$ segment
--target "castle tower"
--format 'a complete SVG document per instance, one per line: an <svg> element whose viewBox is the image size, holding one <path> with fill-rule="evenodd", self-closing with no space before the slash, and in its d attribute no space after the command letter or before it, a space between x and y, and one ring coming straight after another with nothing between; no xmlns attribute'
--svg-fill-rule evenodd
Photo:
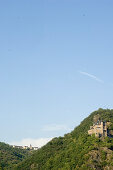
<svg viewBox="0 0 113 170"><path fill-rule="evenodd" d="M32 150L32 145L30 143L30 150Z"/></svg>
<svg viewBox="0 0 113 170"><path fill-rule="evenodd" d="M93 120L93 124L100 124L101 120L100 119L100 115L98 114L94 116Z"/></svg>

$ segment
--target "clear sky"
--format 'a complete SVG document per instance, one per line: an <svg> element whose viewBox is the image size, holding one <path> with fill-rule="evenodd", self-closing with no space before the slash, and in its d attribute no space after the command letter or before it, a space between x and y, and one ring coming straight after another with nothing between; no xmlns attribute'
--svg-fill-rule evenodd
<svg viewBox="0 0 113 170"><path fill-rule="evenodd" d="M93 111L99 108L113 108L113 0L15 0L1 0L0 3L0 130L0 140L9 143L14 143L25 140L45 140L52 137L59 136L71 131L75 127L86 117Z"/></svg>

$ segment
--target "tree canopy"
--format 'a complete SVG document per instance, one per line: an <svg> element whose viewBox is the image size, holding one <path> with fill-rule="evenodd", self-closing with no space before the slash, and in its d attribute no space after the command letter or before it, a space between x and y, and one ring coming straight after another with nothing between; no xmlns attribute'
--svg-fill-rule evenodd
<svg viewBox="0 0 113 170"><path fill-rule="evenodd" d="M113 130L113 110L105 109L100 109L90 114L87 118L83 120L79 126L75 128L72 132L64 135L64 137L55 138L52 140L46 145L37 151L29 158L23 161L16 167L15 166L15 170L21 170L25 169L28 170L32 169L43 170L47 169L48 170L80 170L95 169L100 170L105 168L106 167L113 169L113 138L106 137L106 138L101 139L94 136L89 136L87 132L92 124L93 124L93 120L94 116L99 114L101 119L104 121L109 121L111 122L110 129Z"/></svg>

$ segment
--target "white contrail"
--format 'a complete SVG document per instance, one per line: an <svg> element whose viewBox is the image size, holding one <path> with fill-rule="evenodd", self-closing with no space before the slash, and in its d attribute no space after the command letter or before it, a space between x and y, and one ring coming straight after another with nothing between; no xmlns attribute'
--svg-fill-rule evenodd
<svg viewBox="0 0 113 170"><path fill-rule="evenodd" d="M100 79L94 75L87 73L88 72L79 71L80 74L87 76L101 83L104 83L103 80Z"/></svg>

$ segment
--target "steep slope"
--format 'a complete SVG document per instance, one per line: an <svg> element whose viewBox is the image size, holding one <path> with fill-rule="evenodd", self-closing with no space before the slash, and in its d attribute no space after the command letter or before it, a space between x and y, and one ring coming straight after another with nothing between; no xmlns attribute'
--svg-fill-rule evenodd
<svg viewBox="0 0 113 170"><path fill-rule="evenodd" d="M2 169L4 170L13 169L13 166L20 162L27 157L28 157L29 154L30 156L30 151L21 149L14 148L11 146L7 144L0 142L0 169L2 170Z"/></svg>
<svg viewBox="0 0 113 170"><path fill-rule="evenodd" d="M110 121L111 123L110 128L112 131L113 127L113 110L106 109L108 110L98 109L100 110L94 112L88 117L82 121L80 125L74 129L71 133L64 135L64 137L55 138L46 145L39 150L28 159L19 164L15 169L16 170L29 170L33 169L42 170L50 170L48 169L55 170L75 170L100 169L98 170L105 169L109 169L107 168L113 169L113 139L107 137L104 139L95 138L95 136L89 136L87 132L89 128L92 124L94 115L100 114L101 118L105 121Z"/></svg>

